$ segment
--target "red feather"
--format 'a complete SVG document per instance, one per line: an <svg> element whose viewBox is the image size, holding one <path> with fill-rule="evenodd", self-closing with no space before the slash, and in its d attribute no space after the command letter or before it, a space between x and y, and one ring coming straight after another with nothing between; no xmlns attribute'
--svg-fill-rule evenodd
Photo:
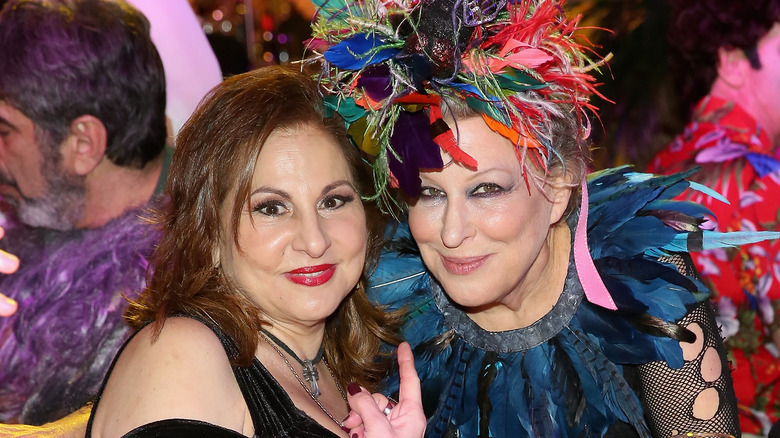
<svg viewBox="0 0 780 438"><path fill-rule="evenodd" d="M465 166L473 169L477 169L477 161L472 157L459 148L453 132L446 124L443 120L440 105L437 103L429 106L429 115L432 132L433 141L440 146L440 148L450 154L455 161Z"/></svg>

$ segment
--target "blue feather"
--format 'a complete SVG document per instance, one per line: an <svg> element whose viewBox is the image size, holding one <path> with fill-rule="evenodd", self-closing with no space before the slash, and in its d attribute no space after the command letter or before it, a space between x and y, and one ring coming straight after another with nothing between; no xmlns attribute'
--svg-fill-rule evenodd
<svg viewBox="0 0 780 438"><path fill-rule="evenodd" d="M692 246L688 234L682 234L677 236L668 244L663 246L663 249L676 252L694 252L702 250L709 250L717 248L732 247L736 247L742 245L780 238L780 232L762 231L752 231L730 232L725 233L706 230L702 232L701 241L697 241L695 246Z"/></svg>
<svg viewBox="0 0 780 438"><path fill-rule="evenodd" d="M726 198L716 191L706 186L696 182L691 181L689 182L691 189L698 191L707 195L711 197L719 200L727 204L730 204Z"/></svg>
<svg viewBox="0 0 780 438"><path fill-rule="evenodd" d="M325 59L332 64L340 68L348 70L359 70L368 65L379 63L392 57L400 51L394 48L379 48L386 44L383 40L374 34L361 34L354 34L351 38L344 40L335 45L330 47L324 54Z"/></svg>
<svg viewBox="0 0 780 438"><path fill-rule="evenodd" d="M645 422L643 411L635 394L631 390L616 365L605 357L598 346L584 333L574 330L564 330L560 333L570 336L570 344L584 365L599 388L599 392L605 404L611 412L617 415L618 419L631 425L635 428L642 438L652 438Z"/></svg>

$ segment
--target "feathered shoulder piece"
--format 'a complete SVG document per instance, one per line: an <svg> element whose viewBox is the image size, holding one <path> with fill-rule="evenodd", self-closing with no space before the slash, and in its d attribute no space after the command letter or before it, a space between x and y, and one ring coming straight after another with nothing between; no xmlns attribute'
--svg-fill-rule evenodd
<svg viewBox="0 0 780 438"><path fill-rule="evenodd" d="M593 110L588 98L594 91L594 78L587 72L596 66L585 53L589 50L576 37L578 19L567 20L560 0L313 0L318 10L309 47L316 54L312 59L322 61L321 83L332 92L328 104L347 121L349 134L362 150L376 157L375 172L378 193L385 194L388 185L397 185L414 197L419 189L419 169L442 168L441 148L466 167L476 167L476 161L458 148L454 135L442 118L449 97L464 103L473 111L481 115L489 126L515 143L520 160L528 157L544 170L549 156L557 154L549 135L551 119L567 107L581 114L586 110ZM588 129L586 116L580 118L584 137Z"/></svg>

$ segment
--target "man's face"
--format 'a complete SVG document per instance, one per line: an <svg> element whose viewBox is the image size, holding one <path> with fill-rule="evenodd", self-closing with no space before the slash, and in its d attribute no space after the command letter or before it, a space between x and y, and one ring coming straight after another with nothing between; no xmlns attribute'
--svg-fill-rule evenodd
<svg viewBox="0 0 780 438"><path fill-rule="evenodd" d="M0 99L0 197L15 209L20 221L30 226L58 229L72 229L83 211L85 185L84 179L64 171L59 149L45 143L49 139L40 137L33 121L4 100Z"/></svg>

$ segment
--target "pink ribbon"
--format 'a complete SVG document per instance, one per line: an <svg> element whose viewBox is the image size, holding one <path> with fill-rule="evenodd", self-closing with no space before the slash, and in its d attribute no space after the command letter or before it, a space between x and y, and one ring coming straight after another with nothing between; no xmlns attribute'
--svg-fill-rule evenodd
<svg viewBox="0 0 780 438"><path fill-rule="evenodd" d="M575 267L583 288L587 300L596 305L612 310L618 310L609 292L605 286L595 266L590 253L587 242L588 206L588 196L586 180L584 176L581 183L582 195L580 213L576 229L573 247L574 255Z"/></svg>

